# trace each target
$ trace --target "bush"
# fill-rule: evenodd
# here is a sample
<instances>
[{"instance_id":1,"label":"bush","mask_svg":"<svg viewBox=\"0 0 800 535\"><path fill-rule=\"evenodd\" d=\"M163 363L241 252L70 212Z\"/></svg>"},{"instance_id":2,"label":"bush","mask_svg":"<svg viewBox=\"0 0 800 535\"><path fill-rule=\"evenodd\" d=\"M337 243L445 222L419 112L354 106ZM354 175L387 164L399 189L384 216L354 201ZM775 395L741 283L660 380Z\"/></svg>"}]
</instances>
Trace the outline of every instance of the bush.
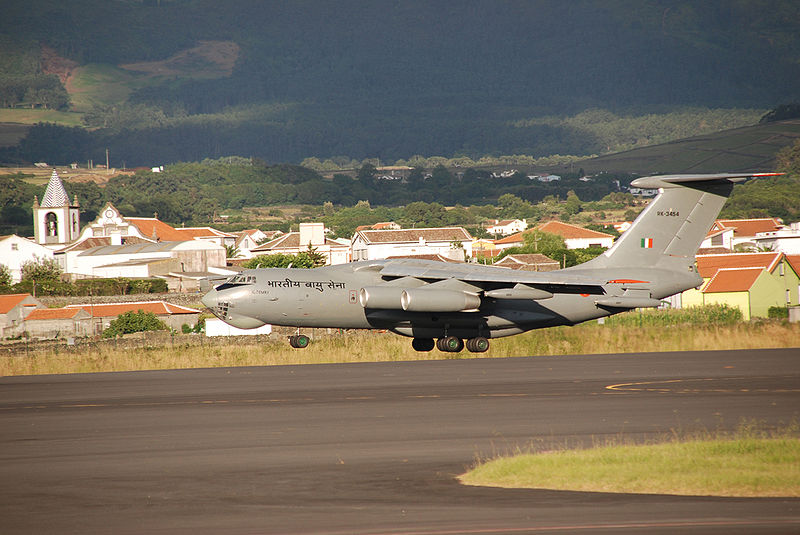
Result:
<instances>
[{"instance_id":1,"label":"bush","mask_svg":"<svg viewBox=\"0 0 800 535\"><path fill-rule=\"evenodd\" d=\"M788 307L772 306L768 308L768 318L781 319L788 319L789 312Z\"/></svg>"},{"instance_id":2,"label":"bush","mask_svg":"<svg viewBox=\"0 0 800 535\"><path fill-rule=\"evenodd\" d=\"M112 338L116 336L125 334L145 331L166 330L168 329L167 325L150 312L145 312L140 309L136 312L127 312L119 315L102 334L102 338Z\"/></svg>"},{"instance_id":3,"label":"bush","mask_svg":"<svg viewBox=\"0 0 800 535\"><path fill-rule=\"evenodd\" d=\"M701 326L706 325L731 325L744 320L740 308L724 305L710 305L694 307L690 307L683 309L655 310L644 310L627 312L606 318L605 325L649 326L663 326L688 324Z\"/></svg>"}]
</instances>

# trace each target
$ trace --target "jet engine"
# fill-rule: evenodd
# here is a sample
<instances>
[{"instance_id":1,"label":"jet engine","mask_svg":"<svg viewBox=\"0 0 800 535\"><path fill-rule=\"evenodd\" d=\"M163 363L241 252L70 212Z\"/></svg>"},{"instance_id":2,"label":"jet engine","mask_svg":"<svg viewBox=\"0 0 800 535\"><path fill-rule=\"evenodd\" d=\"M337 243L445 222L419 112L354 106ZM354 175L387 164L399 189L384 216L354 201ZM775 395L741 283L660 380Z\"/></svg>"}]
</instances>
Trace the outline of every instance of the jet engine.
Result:
<instances>
[{"instance_id":1,"label":"jet engine","mask_svg":"<svg viewBox=\"0 0 800 535\"><path fill-rule=\"evenodd\" d=\"M428 290L420 288L418 289L407 289L402 292L401 299L401 303L403 310L411 312L455 312L478 309L481 303L480 297L474 294L451 290Z\"/></svg>"}]
</instances>

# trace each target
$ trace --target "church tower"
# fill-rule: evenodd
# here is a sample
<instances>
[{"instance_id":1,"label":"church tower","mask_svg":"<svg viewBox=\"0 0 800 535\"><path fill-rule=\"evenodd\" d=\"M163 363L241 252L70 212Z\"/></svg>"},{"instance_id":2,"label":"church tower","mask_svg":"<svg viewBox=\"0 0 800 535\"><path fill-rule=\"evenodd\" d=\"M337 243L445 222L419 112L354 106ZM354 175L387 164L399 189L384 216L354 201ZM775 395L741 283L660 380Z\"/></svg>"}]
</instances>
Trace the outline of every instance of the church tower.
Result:
<instances>
[{"instance_id":1,"label":"church tower","mask_svg":"<svg viewBox=\"0 0 800 535\"><path fill-rule=\"evenodd\" d=\"M76 195L71 205L58 172L54 168L40 206L36 196L33 203L34 235L36 243L51 247L59 247L70 243L77 239L80 231L79 212L79 205Z\"/></svg>"}]
</instances>

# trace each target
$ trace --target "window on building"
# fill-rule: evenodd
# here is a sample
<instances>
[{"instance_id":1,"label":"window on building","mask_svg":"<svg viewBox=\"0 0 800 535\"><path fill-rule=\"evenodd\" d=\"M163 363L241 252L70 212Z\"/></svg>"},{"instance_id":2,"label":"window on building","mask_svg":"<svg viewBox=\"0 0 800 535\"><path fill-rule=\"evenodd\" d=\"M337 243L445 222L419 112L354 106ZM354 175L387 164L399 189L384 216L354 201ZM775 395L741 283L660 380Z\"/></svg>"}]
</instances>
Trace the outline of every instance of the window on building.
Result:
<instances>
[{"instance_id":1,"label":"window on building","mask_svg":"<svg viewBox=\"0 0 800 535\"><path fill-rule=\"evenodd\" d=\"M17 251L19 250L18 245L17 243L12 243L11 246L11 250L13 251Z\"/></svg>"}]
</instances>

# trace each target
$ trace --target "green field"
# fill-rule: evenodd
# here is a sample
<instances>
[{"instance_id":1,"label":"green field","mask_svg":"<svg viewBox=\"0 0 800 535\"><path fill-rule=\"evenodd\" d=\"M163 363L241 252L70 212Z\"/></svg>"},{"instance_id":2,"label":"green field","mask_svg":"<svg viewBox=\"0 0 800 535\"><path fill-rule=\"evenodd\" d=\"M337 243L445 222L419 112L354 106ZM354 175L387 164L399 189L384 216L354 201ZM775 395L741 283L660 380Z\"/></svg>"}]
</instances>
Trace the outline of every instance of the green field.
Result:
<instances>
[{"instance_id":1,"label":"green field","mask_svg":"<svg viewBox=\"0 0 800 535\"><path fill-rule=\"evenodd\" d=\"M697 496L702 495L737 497L800 497L800 444L796 425L780 431L756 431L744 424L732 437L722 431L705 437L684 439L666 438L664 442L641 445L619 444L574 450L566 449L498 458L478 465L475 469L461 476L462 484L511 488L532 488L589 492L665 494Z\"/></svg>"},{"instance_id":2,"label":"green field","mask_svg":"<svg viewBox=\"0 0 800 535\"><path fill-rule=\"evenodd\" d=\"M54 110L15 108L0 108L0 123L11 123L27 125L31 125L40 122L47 122L59 124L66 126L81 126L82 113L58 111Z\"/></svg>"}]
</instances>

